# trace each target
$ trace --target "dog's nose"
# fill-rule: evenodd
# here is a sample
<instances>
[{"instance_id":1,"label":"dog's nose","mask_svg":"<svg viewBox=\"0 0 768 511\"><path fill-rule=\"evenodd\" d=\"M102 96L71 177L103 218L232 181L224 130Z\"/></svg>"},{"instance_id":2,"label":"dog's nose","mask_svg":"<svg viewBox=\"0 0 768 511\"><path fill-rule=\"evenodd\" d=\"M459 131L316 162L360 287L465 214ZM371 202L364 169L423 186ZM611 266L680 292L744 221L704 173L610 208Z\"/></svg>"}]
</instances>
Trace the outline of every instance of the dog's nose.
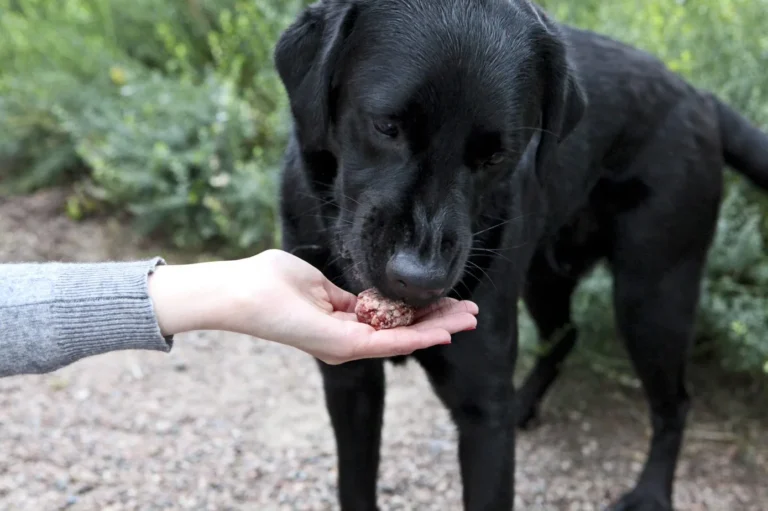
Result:
<instances>
[{"instance_id":1,"label":"dog's nose","mask_svg":"<svg viewBox=\"0 0 768 511\"><path fill-rule=\"evenodd\" d=\"M409 252L397 252L388 262L386 268L386 275L389 288L393 294L411 304L422 304L430 302L442 294L447 284L447 272L436 264L423 260L413 253Z\"/></svg>"}]
</instances>

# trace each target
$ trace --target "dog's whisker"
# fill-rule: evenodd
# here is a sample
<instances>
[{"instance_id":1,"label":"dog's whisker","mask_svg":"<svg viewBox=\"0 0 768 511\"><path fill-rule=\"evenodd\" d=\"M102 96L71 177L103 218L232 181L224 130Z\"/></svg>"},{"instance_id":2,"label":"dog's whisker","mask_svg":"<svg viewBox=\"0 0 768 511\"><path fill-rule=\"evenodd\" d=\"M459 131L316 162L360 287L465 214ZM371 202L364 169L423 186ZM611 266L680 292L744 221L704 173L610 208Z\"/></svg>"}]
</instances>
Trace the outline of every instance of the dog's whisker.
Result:
<instances>
[{"instance_id":1,"label":"dog's whisker","mask_svg":"<svg viewBox=\"0 0 768 511\"><path fill-rule=\"evenodd\" d=\"M341 274L340 274L330 280L335 284L339 286L339 281L347 277L349 273L355 271L359 271L359 267L356 263L352 263L341 269ZM329 265L333 263L329 263Z\"/></svg>"},{"instance_id":2,"label":"dog's whisker","mask_svg":"<svg viewBox=\"0 0 768 511\"><path fill-rule=\"evenodd\" d=\"M486 213L481 214L481 218L491 220L502 221L511 219L507 217L501 218L503 217L492 216ZM519 208L515 208L508 213L514 213L517 215L513 218L520 218L525 216L527 214ZM542 213L530 212L529 211L528 215L538 215Z\"/></svg>"},{"instance_id":3,"label":"dog's whisker","mask_svg":"<svg viewBox=\"0 0 768 511\"><path fill-rule=\"evenodd\" d=\"M496 224L490 227L484 229L480 231L473 233L472 236L475 237L492 230L497 228L502 227L518 219L519 218L512 218Z\"/></svg>"},{"instance_id":4,"label":"dog's whisker","mask_svg":"<svg viewBox=\"0 0 768 511\"><path fill-rule=\"evenodd\" d=\"M503 221L507 219L505 218L499 217L486 215L483 215L482 218L490 220L499 221Z\"/></svg>"},{"instance_id":5,"label":"dog's whisker","mask_svg":"<svg viewBox=\"0 0 768 511\"><path fill-rule=\"evenodd\" d=\"M472 292L470 288L462 279L460 282L460 283L471 297ZM456 294L460 296L461 299L461 296L458 291L458 288L456 291L458 293Z\"/></svg>"},{"instance_id":6,"label":"dog's whisker","mask_svg":"<svg viewBox=\"0 0 768 511\"><path fill-rule=\"evenodd\" d=\"M343 256L339 255L336 256L336 257L327 263L328 266L332 266L333 265L342 259Z\"/></svg>"},{"instance_id":7,"label":"dog's whisker","mask_svg":"<svg viewBox=\"0 0 768 511\"><path fill-rule=\"evenodd\" d=\"M325 189L330 190L333 188L333 183L328 183L318 180L315 180L317 179L309 181L314 185L320 187L324 187Z\"/></svg>"},{"instance_id":8,"label":"dog's whisker","mask_svg":"<svg viewBox=\"0 0 768 511\"><path fill-rule=\"evenodd\" d=\"M475 232L471 235L474 237L489 231L503 226L515 221L521 220L530 217L540 215L540 213L536 213L530 212L532 213L523 214L510 218L504 221L489 227L477 232Z\"/></svg>"},{"instance_id":9,"label":"dog's whisker","mask_svg":"<svg viewBox=\"0 0 768 511\"><path fill-rule=\"evenodd\" d=\"M324 183L320 181L316 180L313 180L312 183L321 187L325 187L325 189L329 192L333 192L333 185L328 183ZM342 193L342 197L358 205L360 205L359 201L356 200L352 198L348 195Z\"/></svg>"},{"instance_id":10,"label":"dog's whisker","mask_svg":"<svg viewBox=\"0 0 768 511\"><path fill-rule=\"evenodd\" d=\"M530 241L524 241L518 244L498 247L492 248L494 249L482 247L471 247L469 251L494 251L499 254L504 251L518 249L526 246L530 244Z\"/></svg>"},{"instance_id":11,"label":"dog's whisker","mask_svg":"<svg viewBox=\"0 0 768 511\"><path fill-rule=\"evenodd\" d=\"M316 218L320 218L328 220L335 222L339 222L342 225L350 226L354 225L354 222L350 219L340 219L340 218L328 215L312 215Z\"/></svg>"},{"instance_id":12,"label":"dog's whisker","mask_svg":"<svg viewBox=\"0 0 768 511\"><path fill-rule=\"evenodd\" d=\"M309 213L317 210L325 206L332 206L342 211L349 213L353 213L352 211L336 203L333 198L327 199L322 198L303 192L299 192L299 194L316 200L320 203L319 204L305 211L305 213Z\"/></svg>"},{"instance_id":13,"label":"dog's whisker","mask_svg":"<svg viewBox=\"0 0 768 511\"><path fill-rule=\"evenodd\" d=\"M553 135L557 135L553 131L549 130L539 127L516 127L509 131L515 132L520 131L531 131L549 134Z\"/></svg>"},{"instance_id":14,"label":"dog's whisker","mask_svg":"<svg viewBox=\"0 0 768 511\"><path fill-rule=\"evenodd\" d=\"M471 277L476 280L480 281L483 280L478 277L472 272L467 268L465 268L464 271L465 274Z\"/></svg>"},{"instance_id":15,"label":"dog's whisker","mask_svg":"<svg viewBox=\"0 0 768 511\"><path fill-rule=\"evenodd\" d=\"M322 206L316 207L308 209L304 211L298 216L304 218L312 216L319 218L323 218L333 220L338 220L338 217L331 215L323 215L321 210ZM346 221L352 223L351 219Z\"/></svg>"},{"instance_id":16,"label":"dog's whisker","mask_svg":"<svg viewBox=\"0 0 768 511\"><path fill-rule=\"evenodd\" d=\"M359 206L360 204L361 206L360 202L352 198L345 194L341 195L347 200L348 200Z\"/></svg>"},{"instance_id":17,"label":"dog's whisker","mask_svg":"<svg viewBox=\"0 0 768 511\"><path fill-rule=\"evenodd\" d=\"M473 233L472 236L475 237L480 235L491 230L501 227L507 224L512 221L511 219L503 222L498 223L492 226L477 232Z\"/></svg>"},{"instance_id":18,"label":"dog's whisker","mask_svg":"<svg viewBox=\"0 0 768 511\"><path fill-rule=\"evenodd\" d=\"M519 250L524 248L528 248L531 244L531 242L529 241L525 241L521 243L504 249L505 250Z\"/></svg>"},{"instance_id":19,"label":"dog's whisker","mask_svg":"<svg viewBox=\"0 0 768 511\"><path fill-rule=\"evenodd\" d=\"M493 281L490 276L483 268L472 261L468 259L467 263L472 265L483 273L484 275L492 285L495 289L497 289L494 282ZM478 280L482 281L482 278Z\"/></svg>"},{"instance_id":20,"label":"dog's whisker","mask_svg":"<svg viewBox=\"0 0 768 511\"><path fill-rule=\"evenodd\" d=\"M452 288L452 291L454 291L458 297L459 300L464 300L464 298L457 286L460 284L463 285L466 290L469 291L469 289L463 281L464 280L460 280L456 283L458 284Z\"/></svg>"},{"instance_id":21,"label":"dog's whisker","mask_svg":"<svg viewBox=\"0 0 768 511\"><path fill-rule=\"evenodd\" d=\"M472 252L475 253L482 252L486 252L492 254L501 258L513 264L515 263L509 258L505 256L499 252L491 249L473 249Z\"/></svg>"}]
</instances>

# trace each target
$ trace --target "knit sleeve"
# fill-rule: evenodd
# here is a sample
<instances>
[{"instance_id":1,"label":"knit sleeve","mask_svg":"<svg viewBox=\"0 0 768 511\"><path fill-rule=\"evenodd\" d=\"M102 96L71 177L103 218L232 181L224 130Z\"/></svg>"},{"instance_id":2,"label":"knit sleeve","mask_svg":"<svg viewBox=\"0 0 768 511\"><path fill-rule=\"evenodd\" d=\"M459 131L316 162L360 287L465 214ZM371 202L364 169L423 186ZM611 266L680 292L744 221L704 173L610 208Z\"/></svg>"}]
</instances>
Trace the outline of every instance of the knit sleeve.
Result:
<instances>
[{"instance_id":1,"label":"knit sleeve","mask_svg":"<svg viewBox=\"0 0 768 511\"><path fill-rule=\"evenodd\" d=\"M166 263L162 258L157 257L149 260L129 262L80 263L42 263L0 264L0 377L22 374L37 374L50 372L86 357L119 350L139 349L169 352L172 347L172 336L165 337L161 334L148 291L148 278L157 266Z\"/></svg>"}]
</instances>

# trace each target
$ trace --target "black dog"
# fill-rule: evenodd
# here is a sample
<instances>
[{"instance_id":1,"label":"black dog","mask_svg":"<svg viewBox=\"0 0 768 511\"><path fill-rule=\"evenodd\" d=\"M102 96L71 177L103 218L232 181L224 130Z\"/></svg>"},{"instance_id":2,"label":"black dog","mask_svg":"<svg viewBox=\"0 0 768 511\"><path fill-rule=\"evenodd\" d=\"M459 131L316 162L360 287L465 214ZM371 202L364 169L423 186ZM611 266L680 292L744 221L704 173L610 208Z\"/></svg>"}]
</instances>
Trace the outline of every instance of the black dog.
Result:
<instances>
[{"instance_id":1,"label":"black dog","mask_svg":"<svg viewBox=\"0 0 768 511\"><path fill-rule=\"evenodd\" d=\"M614 507L621 510L670 510L675 468L688 408L684 371L704 262L714 231L722 190L722 167L729 162L764 187L768 185L768 138L708 93L698 92L649 55L595 34L560 26L527 0L330 0L309 6L279 38L274 60L290 99L295 128L287 150L281 190L281 212L284 248L307 260L352 293L374 286L387 295L422 306L445 295L471 299L480 305L478 330L454 336L454 343L413 353L457 424L464 505L469 511L513 509L515 422L529 419L576 337L571 330L540 363L519 394L517 415L512 377L517 355L517 303L523 296L544 338L570 322L569 298L579 278L599 260L607 259L615 276L618 325L649 397L654 433L647 463L635 489ZM332 366L319 363L338 450L340 503L344 511L376 510L376 487L384 393L383 360L367 360Z\"/></svg>"}]
</instances>

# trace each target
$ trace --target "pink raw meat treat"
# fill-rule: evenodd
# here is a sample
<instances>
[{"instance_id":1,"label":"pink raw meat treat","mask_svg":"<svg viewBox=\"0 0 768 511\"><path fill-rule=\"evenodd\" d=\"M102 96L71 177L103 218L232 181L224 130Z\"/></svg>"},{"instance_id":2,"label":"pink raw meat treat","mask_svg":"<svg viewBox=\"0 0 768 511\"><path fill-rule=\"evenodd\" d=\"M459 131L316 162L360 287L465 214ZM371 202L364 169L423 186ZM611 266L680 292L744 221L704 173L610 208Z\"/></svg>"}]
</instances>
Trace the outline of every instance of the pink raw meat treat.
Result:
<instances>
[{"instance_id":1,"label":"pink raw meat treat","mask_svg":"<svg viewBox=\"0 0 768 511\"><path fill-rule=\"evenodd\" d=\"M370 325L377 330L394 328L400 326L407 326L413 324L415 310L402 301L396 301L390 300L382 296L377 290L372 288L364 291L359 294L357 303L355 308L355 312L359 321Z\"/></svg>"}]
</instances>

